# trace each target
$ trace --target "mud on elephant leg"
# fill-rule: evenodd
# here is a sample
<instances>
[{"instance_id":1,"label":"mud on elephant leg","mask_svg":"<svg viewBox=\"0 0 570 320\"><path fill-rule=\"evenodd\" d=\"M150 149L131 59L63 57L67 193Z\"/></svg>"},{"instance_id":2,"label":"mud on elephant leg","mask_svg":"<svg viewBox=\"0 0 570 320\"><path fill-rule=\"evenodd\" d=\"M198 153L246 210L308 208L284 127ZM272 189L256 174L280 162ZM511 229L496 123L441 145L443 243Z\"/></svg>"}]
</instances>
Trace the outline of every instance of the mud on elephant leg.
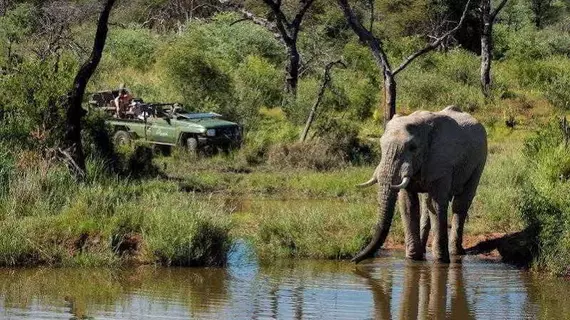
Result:
<instances>
[{"instance_id":1,"label":"mud on elephant leg","mask_svg":"<svg viewBox=\"0 0 570 320\"><path fill-rule=\"evenodd\" d=\"M406 251L406 257L415 260L422 260L424 256L424 251L421 247L419 218L420 212L420 206L418 194L404 189L399 192L399 199L400 211L404 228Z\"/></svg>"}]
</instances>

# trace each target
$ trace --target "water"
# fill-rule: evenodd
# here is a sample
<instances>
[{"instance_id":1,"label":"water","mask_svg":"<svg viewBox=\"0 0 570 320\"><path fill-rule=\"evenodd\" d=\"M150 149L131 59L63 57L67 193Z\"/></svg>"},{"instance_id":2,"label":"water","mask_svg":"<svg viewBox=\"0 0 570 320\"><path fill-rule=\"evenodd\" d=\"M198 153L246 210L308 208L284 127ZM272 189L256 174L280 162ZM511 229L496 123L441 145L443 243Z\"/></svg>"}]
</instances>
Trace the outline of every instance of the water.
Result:
<instances>
[{"instance_id":1,"label":"water","mask_svg":"<svg viewBox=\"0 0 570 320\"><path fill-rule=\"evenodd\" d=\"M145 267L121 270L97 269L0 269L0 318L5 319L265 319L273 318L286 319L296 318L341 319L570 319L569 297L570 281L533 275L496 262L487 262L472 256L448 265L407 261L399 254L389 255L357 265L346 262L308 261L277 261L268 266L259 266L244 249L232 253L228 268L165 268Z\"/></svg>"}]
</instances>

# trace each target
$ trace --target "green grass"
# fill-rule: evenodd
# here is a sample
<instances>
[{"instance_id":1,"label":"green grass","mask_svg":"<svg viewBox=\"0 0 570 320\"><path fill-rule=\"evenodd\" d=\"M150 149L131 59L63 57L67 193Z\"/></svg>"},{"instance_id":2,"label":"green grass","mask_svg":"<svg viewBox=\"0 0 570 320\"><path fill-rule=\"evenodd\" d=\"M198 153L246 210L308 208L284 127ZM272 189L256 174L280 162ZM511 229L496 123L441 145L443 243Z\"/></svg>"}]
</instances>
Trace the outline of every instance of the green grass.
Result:
<instances>
[{"instance_id":1,"label":"green grass","mask_svg":"<svg viewBox=\"0 0 570 320\"><path fill-rule=\"evenodd\" d=\"M376 222L376 188L358 189L355 185L369 178L375 166L350 166L329 171L318 172L309 169L277 168L267 164L251 165L240 162L240 153L190 160L185 154L175 152L173 157L158 158L153 161L169 178L127 179L103 172L101 163L91 162L89 182L76 184L64 168L30 160L24 165L19 161L16 169L11 169L9 187L3 192L0 204L0 265L31 265L35 264L91 266L135 264L190 265L223 265L233 239L242 238L248 240L262 259L278 257L341 259L349 258L365 245L371 236ZM517 208L524 183L527 179L529 166L522 153L524 140L530 134L526 128L511 130L489 128L489 158L466 227L466 235L521 231L526 225ZM398 212L396 212L389 240L393 243L403 243L403 234Z\"/></svg>"},{"instance_id":2,"label":"green grass","mask_svg":"<svg viewBox=\"0 0 570 320\"><path fill-rule=\"evenodd\" d=\"M115 265L127 263L199 266L206 265L223 265L232 241L229 236L230 220L216 204L200 201L187 193L179 192L176 184L157 180L133 181L110 178L95 182L75 184L65 170L56 166L47 171L31 170L14 174L9 192L2 197L0 211L0 265L8 266L44 264L53 265L73 265L90 266Z\"/></svg>"}]
</instances>

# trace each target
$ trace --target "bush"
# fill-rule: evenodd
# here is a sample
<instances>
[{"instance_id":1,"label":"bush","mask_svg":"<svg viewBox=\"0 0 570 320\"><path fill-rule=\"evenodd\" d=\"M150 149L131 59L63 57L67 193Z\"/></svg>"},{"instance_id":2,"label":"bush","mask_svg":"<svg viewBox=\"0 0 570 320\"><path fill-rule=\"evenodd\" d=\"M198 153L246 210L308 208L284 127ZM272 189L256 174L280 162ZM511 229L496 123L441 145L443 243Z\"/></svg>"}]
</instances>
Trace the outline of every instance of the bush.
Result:
<instances>
[{"instance_id":1,"label":"bush","mask_svg":"<svg viewBox=\"0 0 570 320\"><path fill-rule=\"evenodd\" d=\"M119 29L113 28L110 33L105 50L110 54L107 59L111 60L113 65L119 70L129 67L144 71L148 70L155 62L155 52L158 46L158 42L157 37L148 30L144 29Z\"/></svg>"},{"instance_id":2,"label":"bush","mask_svg":"<svg viewBox=\"0 0 570 320\"><path fill-rule=\"evenodd\" d=\"M29 168L18 169L12 175L8 191L0 195L0 265L5 266L46 264L55 265L109 265L135 263L140 264L159 263L164 264L200 266L223 265L230 245L229 228L229 218L216 206L189 198L187 194L179 192L177 185L173 183L149 180L143 182L133 181L123 181L112 175L76 184L66 168L55 166L47 167L41 163Z\"/></svg>"},{"instance_id":3,"label":"bush","mask_svg":"<svg viewBox=\"0 0 570 320\"><path fill-rule=\"evenodd\" d=\"M303 168L321 171L331 170L343 167L349 164L368 164L377 161L378 155L371 146L362 143L358 138L358 127L350 122L334 118L320 120L314 126L313 133L314 138L304 142L282 143L276 144L269 148L268 159L268 163L277 167Z\"/></svg>"},{"instance_id":4,"label":"bush","mask_svg":"<svg viewBox=\"0 0 570 320\"><path fill-rule=\"evenodd\" d=\"M570 86L570 75L565 73L553 79L550 84L546 85L546 91L545 93L548 100L555 106L563 110L567 110L570 109L570 93L568 89Z\"/></svg>"},{"instance_id":5,"label":"bush","mask_svg":"<svg viewBox=\"0 0 570 320\"><path fill-rule=\"evenodd\" d=\"M566 273L570 264L570 202L567 196L570 191L570 151L561 146L562 141L559 126L554 122L543 129L534 137L528 140L525 147L525 154L530 165L530 174L527 185L525 184L518 209L528 228L536 234L538 251L534 267L545 268L554 273Z\"/></svg>"},{"instance_id":6,"label":"bush","mask_svg":"<svg viewBox=\"0 0 570 320\"><path fill-rule=\"evenodd\" d=\"M167 75L180 93L184 100L183 101L191 111L213 111L221 113L232 119L236 119L240 116L230 108L230 103L233 92L232 80L229 74L222 70L214 59L206 55L203 50L199 49L187 41L180 41L170 48L161 62Z\"/></svg>"},{"instance_id":7,"label":"bush","mask_svg":"<svg viewBox=\"0 0 570 320\"><path fill-rule=\"evenodd\" d=\"M236 112L242 120L242 124L248 129L255 128L260 115L259 110L263 107L270 108L279 106L281 102L283 89L282 84L282 74L272 65L266 59L256 56L248 56L239 66L235 72L235 88L236 94L239 100L239 104L235 106Z\"/></svg>"},{"instance_id":8,"label":"bush","mask_svg":"<svg viewBox=\"0 0 570 320\"><path fill-rule=\"evenodd\" d=\"M279 144L271 147L268 154L268 163L278 168L302 168L320 171L332 170L346 165L346 160L343 155L335 151L333 147L321 139L314 139L307 142L297 142L290 144Z\"/></svg>"}]
</instances>

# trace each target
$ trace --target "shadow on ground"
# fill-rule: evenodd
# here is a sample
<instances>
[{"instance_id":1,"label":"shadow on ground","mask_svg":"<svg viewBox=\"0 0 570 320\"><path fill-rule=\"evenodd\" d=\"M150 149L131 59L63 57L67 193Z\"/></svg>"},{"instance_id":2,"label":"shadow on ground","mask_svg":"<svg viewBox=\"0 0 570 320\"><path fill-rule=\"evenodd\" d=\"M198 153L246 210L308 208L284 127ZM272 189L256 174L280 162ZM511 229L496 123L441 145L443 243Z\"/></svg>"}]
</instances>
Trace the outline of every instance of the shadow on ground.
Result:
<instances>
[{"instance_id":1,"label":"shadow on ground","mask_svg":"<svg viewBox=\"0 0 570 320\"><path fill-rule=\"evenodd\" d=\"M522 231L505 235L501 237L487 240L480 242L474 246L466 249L466 254L471 255L485 254L497 250L499 253L503 262L509 263L521 267L528 267L538 252L537 234L533 229L528 228Z\"/></svg>"}]
</instances>

